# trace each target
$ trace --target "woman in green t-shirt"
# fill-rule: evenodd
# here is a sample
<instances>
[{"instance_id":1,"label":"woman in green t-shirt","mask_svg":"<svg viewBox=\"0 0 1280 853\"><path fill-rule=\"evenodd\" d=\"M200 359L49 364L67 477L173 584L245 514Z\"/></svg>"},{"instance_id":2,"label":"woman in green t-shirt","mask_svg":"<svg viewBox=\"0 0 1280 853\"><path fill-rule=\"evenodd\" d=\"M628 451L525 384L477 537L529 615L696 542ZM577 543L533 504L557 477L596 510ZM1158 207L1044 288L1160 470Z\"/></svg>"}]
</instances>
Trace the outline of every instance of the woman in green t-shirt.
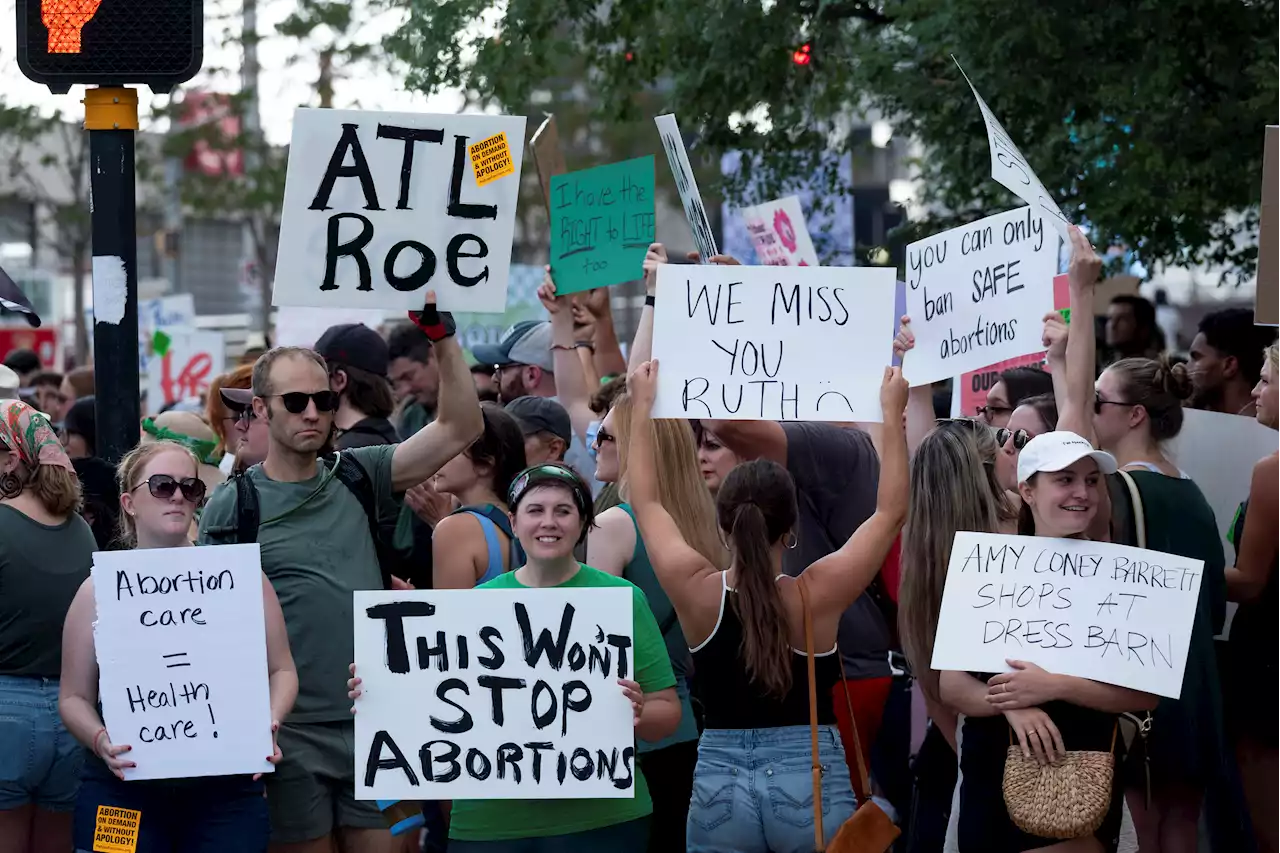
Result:
<instances>
[{"instance_id":1,"label":"woman in green t-shirt","mask_svg":"<svg viewBox=\"0 0 1280 853\"><path fill-rule=\"evenodd\" d=\"M620 686L633 704L636 738L655 742L672 734L680 720L681 706L675 690L675 679L661 634L643 593L631 583L579 563L573 556L574 547L584 539L593 521L592 495L583 480L564 464L543 464L526 469L513 482L508 497L514 532L528 558L524 566L480 585L477 589L625 587L632 590L635 680L620 680ZM449 853L644 853L652 804L643 773L636 773L634 799L454 800L450 824ZM353 701L361 697L360 679L353 677L348 683Z\"/></svg>"}]
</instances>

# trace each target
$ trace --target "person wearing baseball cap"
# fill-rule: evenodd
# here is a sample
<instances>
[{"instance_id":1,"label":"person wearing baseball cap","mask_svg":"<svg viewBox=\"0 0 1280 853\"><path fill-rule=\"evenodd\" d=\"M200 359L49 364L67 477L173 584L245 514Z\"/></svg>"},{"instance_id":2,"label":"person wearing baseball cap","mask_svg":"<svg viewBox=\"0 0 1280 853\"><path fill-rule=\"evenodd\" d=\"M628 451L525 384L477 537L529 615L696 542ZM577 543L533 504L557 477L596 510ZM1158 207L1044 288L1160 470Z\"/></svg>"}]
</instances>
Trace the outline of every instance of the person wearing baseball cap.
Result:
<instances>
[{"instance_id":1,"label":"person wearing baseball cap","mask_svg":"<svg viewBox=\"0 0 1280 853\"><path fill-rule=\"evenodd\" d=\"M472 347L472 354L478 363L492 365L500 403L504 405L520 397L527 396L554 397L556 393L554 371L552 326L550 322L529 320L517 323L507 330L498 344L482 344Z\"/></svg>"},{"instance_id":2,"label":"person wearing baseball cap","mask_svg":"<svg viewBox=\"0 0 1280 853\"><path fill-rule=\"evenodd\" d=\"M512 401L506 405L505 410L516 419L524 433L526 458L530 465L563 461L573 438L571 420L566 410L557 402L548 398L525 396Z\"/></svg>"},{"instance_id":3,"label":"person wearing baseball cap","mask_svg":"<svg viewBox=\"0 0 1280 853\"><path fill-rule=\"evenodd\" d=\"M1115 458L1107 452L1095 449L1090 442L1073 432L1053 431L1034 437L1023 447L1018 460L1018 487L1024 503L1019 532L1023 534L1059 537L1079 537L1087 531L1098 508L1100 489L1105 488L1102 476L1116 473L1118 467ZM1051 473L1053 477L1040 477Z\"/></svg>"},{"instance_id":4,"label":"person wearing baseball cap","mask_svg":"<svg viewBox=\"0 0 1280 853\"><path fill-rule=\"evenodd\" d=\"M315 351L325 359L329 369L331 390L339 397L338 408L334 416L334 424L338 432L336 446L340 450L399 442L400 438L390 420L395 407L388 378L389 350L386 341L374 330L361 323L334 325L323 333L314 346Z\"/></svg>"}]
</instances>

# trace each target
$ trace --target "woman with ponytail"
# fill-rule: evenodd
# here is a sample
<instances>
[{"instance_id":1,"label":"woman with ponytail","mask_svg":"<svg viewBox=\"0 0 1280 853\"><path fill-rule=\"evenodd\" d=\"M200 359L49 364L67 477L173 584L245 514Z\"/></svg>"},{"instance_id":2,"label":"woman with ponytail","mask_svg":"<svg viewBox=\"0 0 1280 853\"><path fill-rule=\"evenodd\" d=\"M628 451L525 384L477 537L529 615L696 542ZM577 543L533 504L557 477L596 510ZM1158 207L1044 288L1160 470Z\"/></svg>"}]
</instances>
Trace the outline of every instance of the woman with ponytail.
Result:
<instances>
[{"instance_id":1,"label":"woman with ponytail","mask_svg":"<svg viewBox=\"0 0 1280 853\"><path fill-rule=\"evenodd\" d=\"M684 540L680 527L660 501L653 431L647 428L656 391L658 364L654 361L641 364L628 380L632 403L628 472L629 497L656 575L673 603L698 673L697 691L705 709L705 729L700 745L687 827L687 850L693 853L813 850L814 838L809 711L801 580L808 588L813 626L817 685L823 824L828 842L856 807L831 698L833 686L841 676L836 636L841 615L873 580L901 527L907 511L908 483L906 438L902 425L908 387L897 369L886 369L881 395L885 423L883 455L876 510L839 549L809 566L798 579L782 574L783 551L795 545L796 495L793 482L782 465L762 459L738 465L717 491L716 519L730 550L730 567L724 571Z\"/></svg>"}]
</instances>

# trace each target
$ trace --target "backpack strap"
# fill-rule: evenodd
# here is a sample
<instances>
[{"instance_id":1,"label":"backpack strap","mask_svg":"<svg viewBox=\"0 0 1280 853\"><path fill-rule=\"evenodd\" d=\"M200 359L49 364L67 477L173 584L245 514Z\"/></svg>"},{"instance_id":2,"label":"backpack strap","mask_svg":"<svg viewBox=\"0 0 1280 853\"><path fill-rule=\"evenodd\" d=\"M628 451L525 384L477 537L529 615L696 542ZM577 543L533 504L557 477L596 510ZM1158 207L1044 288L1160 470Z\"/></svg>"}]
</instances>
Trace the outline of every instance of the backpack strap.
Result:
<instances>
[{"instance_id":1,"label":"backpack strap","mask_svg":"<svg viewBox=\"0 0 1280 853\"><path fill-rule=\"evenodd\" d=\"M477 584L484 583L497 577L503 573L504 569L501 551L501 545L498 535L498 528L494 521L485 513L477 509L471 508L461 508L457 513L470 515L475 518L480 525L485 539L487 560L485 573L479 579Z\"/></svg>"},{"instance_id":2,"label":"backpack strap","mask_svg":"<svg viewBox=\"0 0 1280 853\"><path fill-rule=\"evenodd\" d=\"M1127 471L1119 469L1118 473L1127 488L1130 497L1136 543L1138 548L1146 549L1147 545L1145 514L1140 492L1135 481Z\"/></svg>"},{"instance_id":3,"label":"backpack strap","mask_svg":"<svg viewBox=\"0 0 1280 853\"><path fill-rule=\"evenodd\" d=\"M260 508L257 489L248 475L248 469L236 472L233 479L236 492L236 544L247 544L256 542L260 519Z\"/></svg>"},{"instance_id":4,"label":"backpack strap","mask_svg":"<svg viewBox=\"0 0 1280 853\"><path fill-rule=\"evenodd\" d=\"M507 514L491 504L486 504L479 507L470 507L471 511L481 514L491 522L507 537L509 544L509 569L513 571L523 566L526 561L526 556L518 540L515 536Z\"/></svg>"},{"instance_id":5,"label":"backpack strap","mask_svg":"<svg viewBox=\"0 0 1280 853\"><path fill-rule=\"evenodd\" d=\"M377 503L372 481L364 467L350 454L337 452L323 458L324 464L334 467L334 474L359 502L366 516L372 541L376 549L384 589L391 589L391 573L384 558L384 551L391 545L382 541Z\"/></svg>"}]
</instances>

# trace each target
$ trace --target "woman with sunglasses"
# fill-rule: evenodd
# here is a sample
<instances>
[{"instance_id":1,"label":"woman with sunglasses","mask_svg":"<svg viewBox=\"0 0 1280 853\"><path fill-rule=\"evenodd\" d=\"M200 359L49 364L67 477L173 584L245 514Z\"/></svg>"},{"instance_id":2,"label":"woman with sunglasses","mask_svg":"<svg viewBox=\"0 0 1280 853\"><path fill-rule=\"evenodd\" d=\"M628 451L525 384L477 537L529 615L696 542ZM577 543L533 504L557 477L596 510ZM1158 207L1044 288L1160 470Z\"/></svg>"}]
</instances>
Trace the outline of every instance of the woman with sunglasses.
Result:
<instances>
[{"instance_id":1,"label":"woman with sunglasses","mask_svg":"<svg viewBox=\"0 0 1280 853\"><path fill-rule=\"evenodd\" d=\"M98 698L98 673L93 624L97 615L91 578L82 584L66 617L59 710L68 729L89 751L75 809L75 848L93 850L98 808L105 806L143 812L135 853L171 853L175 851L266 851L269 834L268 813L260 775L125 782L125 770L138 766L129 758L130 745L116 743L102 721ZM198 460L187 447L172 441L160 440L136 446L120 463L117 474L121 493L121 539L128 547L174 549L192 546L190 527L195 508L205 495L205 483L197 476ZM298 683L279 602L264 574L262 584L273 738L279 722L292 709ZM277 747L267 760L276 764L282 755Z\"/></svg>"},{"instance_id":2,"label":"woman with sunglasses","mask_svg":"<svg viewBox=\"0 0 1280 853\"><path fill-rule=\"evenodd\" d=\"M1093 323L1075 322L1067 326L1066 369L1061 372L1059 429L1078 433L1113 455L1127 480L1115 474L1108 477L1089 536L1205 561L1180 700L1163 699L1153 714L1145 745L1150 771L1136 761L1127 797L1143 853L1194 853L1202 810L1207 820L1212 851L1248 850L1252 842L1238 771L1224 732L1221 690L1213 637L1223 629L1226 603L1225 559L1215 515L1200 489L1165 455L1162 444L1178 435L1183 423L1183 403L1193 390L1184 366L1164 359L1126 358L1111 365L1095 380L1096 341ZM1095 284L1103 264L1079 229L1073 228L1069 279L1073 317L1094 317Z\"/></svg>"}]
</instances>

